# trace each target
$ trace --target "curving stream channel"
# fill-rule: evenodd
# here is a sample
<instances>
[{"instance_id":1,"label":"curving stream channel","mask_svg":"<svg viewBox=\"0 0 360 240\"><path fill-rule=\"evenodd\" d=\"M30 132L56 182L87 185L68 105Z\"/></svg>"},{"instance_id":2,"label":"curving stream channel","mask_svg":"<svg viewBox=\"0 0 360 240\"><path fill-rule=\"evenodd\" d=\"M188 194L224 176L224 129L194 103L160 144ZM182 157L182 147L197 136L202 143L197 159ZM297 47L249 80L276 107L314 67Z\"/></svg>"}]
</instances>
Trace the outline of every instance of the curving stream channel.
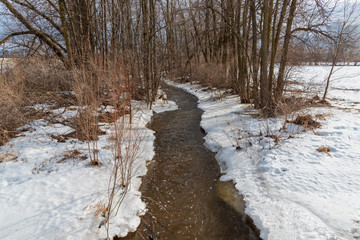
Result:
<instances>
[{"instance_id":1,"label":"curving stream channel","mask_svg":"<svg viewBox=\"0 0 360 240\"><path fill-rule=\"evenodd\" d=\"M179 89L165 86L169 100L175 101L178 105L178 110L154 115L152 121L148 127L156 132L154 161L148 166L149 170L147 175L143 179L141 190L143 199L147 204L148 211L142 218L141 223L136 232L129 234L125 239L161 239L178 240L191 239L206 240L259 239L256 231L252 227L251 222L244 212L244 204L242 199L238 194L232 183L218 181L221 175L219 167L213 153L209 152L203 145L204 134L201 130L200 125L202 112L197 106L197 98Z\"/></svg>"}]
</instances>

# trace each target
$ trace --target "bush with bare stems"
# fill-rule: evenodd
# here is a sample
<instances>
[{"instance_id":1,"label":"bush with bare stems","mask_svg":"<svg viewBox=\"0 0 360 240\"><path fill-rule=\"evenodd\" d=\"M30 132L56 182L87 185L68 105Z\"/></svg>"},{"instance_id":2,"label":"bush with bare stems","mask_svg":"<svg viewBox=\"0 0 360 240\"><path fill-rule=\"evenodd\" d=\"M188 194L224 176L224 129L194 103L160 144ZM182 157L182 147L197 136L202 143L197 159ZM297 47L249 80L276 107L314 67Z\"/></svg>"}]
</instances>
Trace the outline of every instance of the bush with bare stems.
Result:
<instances>
[{"instance_id":1,"label":"bush with bare stems","mask_svg":"<svg viewBox=\"0 0 360 240\"><path fill-rule=\"evenodd\" d=\"M40 117L43 113L30 106L37 104L63 104L67 101L68 95L62 93L70 91L71 74L65 69L55 60L40 58L25 58L16 60L13 64L13 68L9 68L5 71L0 73L0 146L16 135L18 127L32 120Z\"/></svg>"}]
</instances>

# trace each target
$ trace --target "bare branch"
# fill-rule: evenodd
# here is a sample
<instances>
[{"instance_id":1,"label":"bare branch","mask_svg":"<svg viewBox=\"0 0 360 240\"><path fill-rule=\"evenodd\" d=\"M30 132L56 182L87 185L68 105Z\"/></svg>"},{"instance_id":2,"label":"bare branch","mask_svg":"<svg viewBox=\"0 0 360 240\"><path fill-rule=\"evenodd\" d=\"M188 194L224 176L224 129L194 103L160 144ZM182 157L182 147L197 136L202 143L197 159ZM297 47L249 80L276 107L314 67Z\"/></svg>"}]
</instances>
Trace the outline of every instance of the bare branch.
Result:
<instances>
[{"instance_id":1,"label":"bare branch","mask_svg":"<svg viewBox=\"0 0 360 240\"><path fill-rule=\"evenodd\" d=\"M12 33L7 36L2 40L0 41L0 45L4 44L11 38L16 36L23 35L34 34L33 32L29 31L24 31L20 32L16 32Z\"/></svg>"},{"instance_id":2,"label":"bare branch","mask_svg":"<svg viewBox=\"0 0 360 240\"><path fill-rule=\"evenodd\" d=\"M16 10L12 4L9 1L5 0L0 0L14 16L15 17L31 32L36 35L39 39L49 46L64 62L66 62L66 58L62 50L59 46L60 44L56 42L53 38L49 38L49 36L36 28L28 21L25 18L20 12Z\"/></svg>"},{"instance_id":3,"label":"bare branch","mask_svg":"<svg viewBox=\"0 0 360 240\"><path fill-rule=\"evenodd\" d=\"M18 0L12 0L17 4L23 6L33 11L37 14L42 17L46 20L57 30L63 35L63 31L62 30L59 26L59 25L54 22L49 16L42 12L41 12L33 5L27 0L25 0L25 3Z\"/></svg>"},{"instance_id":4,"label":"bare branch","mask_svg":"<svg viewBox=\"0 0 360 240\"><path fill-rule=\"evenodd\" d=\"M305 28L307 27L298 27L300 28L296 28L292 30L292 34L294 34L296 32L301 32L299 31L307 32L311 32L322 35L323 36L324 36L329 39L333 41L335 41L334 39L328 32L320 30L321 29L316 29L311 27Z\"/></svg>"}]
</instances>

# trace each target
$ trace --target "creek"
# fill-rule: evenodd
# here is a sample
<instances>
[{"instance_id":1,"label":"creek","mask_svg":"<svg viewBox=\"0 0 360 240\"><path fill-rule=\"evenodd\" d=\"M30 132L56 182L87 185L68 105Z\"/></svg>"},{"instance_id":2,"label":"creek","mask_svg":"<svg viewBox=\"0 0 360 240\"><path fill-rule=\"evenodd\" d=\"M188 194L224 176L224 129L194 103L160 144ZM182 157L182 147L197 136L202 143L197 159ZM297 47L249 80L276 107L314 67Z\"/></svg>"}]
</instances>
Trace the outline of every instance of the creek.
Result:
<instances>
[{"instance_id":1,"label":"creek","mask_svg":"<svg viewBox=\"0 0 360 240\"><path fill-rule=\"evenodd\" d=\"M123 239L153 239L186 240L184 239L212 240L259 239L257 231L253 227L250 218L244 213L245 207L243 200L231 182L221 182L219 179L221 175L219 166L215 158L215 154L210 152L203 146L205 133L200 128L202 112L197 106L197 98L190 94L180 89L165 86L165 91L168 95L168 99L177 102L178 110L154 115L148 127L155 131L155 155L152 162L148 166L148 174L143 177L143 182L141 187L142 197L147 204L148 211L142 218L141 223L136 232L130 234Z\"/></svg>"}]
</instances>

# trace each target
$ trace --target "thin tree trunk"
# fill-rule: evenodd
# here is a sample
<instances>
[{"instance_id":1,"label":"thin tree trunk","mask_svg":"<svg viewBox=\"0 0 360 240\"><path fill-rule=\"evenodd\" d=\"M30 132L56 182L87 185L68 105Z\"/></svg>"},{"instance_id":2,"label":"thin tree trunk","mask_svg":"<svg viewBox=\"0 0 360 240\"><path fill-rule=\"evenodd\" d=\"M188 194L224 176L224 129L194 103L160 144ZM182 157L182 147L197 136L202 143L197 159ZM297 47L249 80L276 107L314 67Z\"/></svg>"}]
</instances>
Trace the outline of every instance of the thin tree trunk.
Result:
<instances>
[{"instance_id":1,"label":"thin tree trunk","mask_svg":"<svg viewBox=\"0 0 360 240\"><path fill-rule=\"evenodd\" d=\"M275 97L278 101L282 95L285 82L284 75L285 77L285 71L288 59L288 53L291 37L291 31L293 20L294 18L297 5L297 0L292 0L288 19L286 28L286 32L285 36L283 49L280 64L278 77L277 84L275 92Z\"/></svg>"},{"instance_id":2,"label":"thin tree trunk","mask_svg":"<svg viewBox=\"0 0 360 240\"><path fill-rule=\"evenodd\" d=\"M254 107L259 109L260 105L259 99L258 72L258 65L257 46L258 42L257 31L257 27L256 8L256 4L255 0L250 0L250 12L252 24L252 51L251 55L252 69L252 76L253 84L252 93L254 101Z\"/></svg>"}]
</instances>

